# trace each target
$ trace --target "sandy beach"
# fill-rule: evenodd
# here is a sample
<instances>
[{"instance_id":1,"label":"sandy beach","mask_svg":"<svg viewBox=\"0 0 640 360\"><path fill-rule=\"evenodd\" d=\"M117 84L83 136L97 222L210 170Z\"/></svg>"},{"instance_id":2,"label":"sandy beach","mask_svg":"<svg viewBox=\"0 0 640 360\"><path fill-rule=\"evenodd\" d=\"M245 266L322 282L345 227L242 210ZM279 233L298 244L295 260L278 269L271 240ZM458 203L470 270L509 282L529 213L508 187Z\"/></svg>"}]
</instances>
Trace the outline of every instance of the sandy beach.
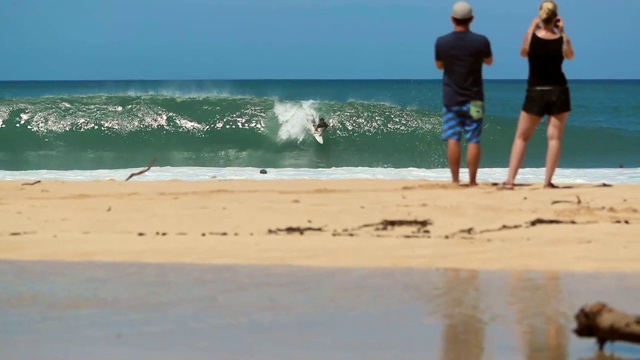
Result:
<instances>
[{"instance_id":1,"label":"sandy beach","mask_svg":"<svg viewBox=\"0 0 640 360\"><path fill-rule=\"evenodd\" d=\"M114 261L225 264L298 265L332 267L407 267L518 270L637 271L640 267L636 254L640 253L640 185L571 184L562 189L546 190L537 183L507 191L487 183L475 188L456 187L449 184L426 181L366 180L308 180L270 181L211 180L207 181L130 181L42 182L32 185L19 181L0 182L0 260Z\"/></svg>"}]
</instances>

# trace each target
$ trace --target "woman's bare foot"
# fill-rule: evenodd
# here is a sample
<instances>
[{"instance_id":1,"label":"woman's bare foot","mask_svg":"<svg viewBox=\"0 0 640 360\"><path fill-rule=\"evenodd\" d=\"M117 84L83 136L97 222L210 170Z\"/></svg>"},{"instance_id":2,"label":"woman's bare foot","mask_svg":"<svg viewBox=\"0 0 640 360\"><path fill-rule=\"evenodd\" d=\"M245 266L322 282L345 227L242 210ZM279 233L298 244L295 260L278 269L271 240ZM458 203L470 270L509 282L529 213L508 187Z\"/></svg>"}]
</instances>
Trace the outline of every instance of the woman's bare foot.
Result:
<instances>
[{"instance_id":1,"label":"woman's bare foot","mask_svg":"<svg viewBox=\"0 0 640 360\"><path fill-rule=\"evenodd\" d=\"M513 190L514 188L514 184L512 183L507 182L503 182L502 185L502 189L505 190Z\"/></svg>"}]
</instances>

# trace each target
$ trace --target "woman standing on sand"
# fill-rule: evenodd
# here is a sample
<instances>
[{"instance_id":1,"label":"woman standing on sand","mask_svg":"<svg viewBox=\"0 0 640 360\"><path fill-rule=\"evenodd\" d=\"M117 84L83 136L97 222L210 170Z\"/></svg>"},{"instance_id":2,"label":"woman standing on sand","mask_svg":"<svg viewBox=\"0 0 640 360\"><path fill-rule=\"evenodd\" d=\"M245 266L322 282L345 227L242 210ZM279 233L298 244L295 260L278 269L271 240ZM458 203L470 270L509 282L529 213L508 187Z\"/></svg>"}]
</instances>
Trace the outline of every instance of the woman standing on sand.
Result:
<instances>
[{"instance_id":1,"label":"woman standing on sand","mask_svg":"<svg viewBox=\"0 0 640 360\"><path fill-rule=\"evenodd\" d=\"M565 33L563 20L559 17L557 4L553 1L544 1L540 6L538 15L531 24L526 34L521 50L521 55L528 58L529 68L526 96L521 111L511 152L508 177L502 186L506 189L513 189L515 178L524 158L527 144L543 116L548 115L547 138L548 142L544 188L556 188L551 180L559 162L561 151L561 142L566 123L571 107L570 94L566 78L561 67L565 58L571 60L575 55L569 38Z\"/></svg>"}]
</instances>

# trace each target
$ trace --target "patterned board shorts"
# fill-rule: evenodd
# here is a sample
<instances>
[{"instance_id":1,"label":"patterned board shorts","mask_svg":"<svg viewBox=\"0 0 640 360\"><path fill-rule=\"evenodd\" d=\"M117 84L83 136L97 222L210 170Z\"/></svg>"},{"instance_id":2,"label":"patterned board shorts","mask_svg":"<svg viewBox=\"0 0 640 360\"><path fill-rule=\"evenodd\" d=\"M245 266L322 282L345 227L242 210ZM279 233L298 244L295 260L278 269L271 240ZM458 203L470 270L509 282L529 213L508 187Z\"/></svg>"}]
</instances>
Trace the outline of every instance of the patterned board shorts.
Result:
<instances>
[{"instance_id":1,"label":"patterned board shorts","mask_svg":"<svg viewBox=\"0 0 640 360\"><path fill-rule=\"evenodd\" d=\"M476 101L462 105L449 107L445 106L443 110L444 114L443 117L442 136L443 140L451 140L460 141L463 133L467 143L480 143L480 139L483 125L483 115L484 107L482 102Z\"/></svg>"}]
</instances>

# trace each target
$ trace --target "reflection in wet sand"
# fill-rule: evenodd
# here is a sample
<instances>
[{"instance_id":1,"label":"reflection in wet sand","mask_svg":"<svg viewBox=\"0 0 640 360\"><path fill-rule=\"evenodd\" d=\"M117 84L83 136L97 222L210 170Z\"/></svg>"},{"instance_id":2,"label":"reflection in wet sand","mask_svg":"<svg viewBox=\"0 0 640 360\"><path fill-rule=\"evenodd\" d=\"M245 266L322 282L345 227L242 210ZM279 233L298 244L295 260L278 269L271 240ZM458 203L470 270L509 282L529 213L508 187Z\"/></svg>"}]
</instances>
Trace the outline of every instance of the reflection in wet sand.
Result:
<instances>
[{"instance_id":1,"label":"reflection in wet sand","mask_svg":"<svg viewBox=\"0 0 640 360\"><path fill-rule=\"evenodd\" d=\"M640 293L630 292L640 286L640 278L632 274L570 274L514 273L416 269L329 269L325 268L104 263L0 262L0 360L67 358L98 359L334 359L440 359L444 360L517 359L599 359L593 341L577 338L570 333L573 313L585 302L608 301L614 306L632 311L640 304ZM606 351L616 355L606 360L640 359L639 347L617 343Z\"/></svg>"},{"instance_id":2,"label":"reflection in wet sand","mask_svg":"<svg viewBox=\"0 0 640 360\"><path fill-rule=\"evenodd\" d=\"M456 360L460 359L479 360L483 358L484 348L485 325L480 313L480 308L479 275L478 271L450 270L444 276L444 285L440 294L443 298L444 308L442 312L444 325L442 337L441 360Z\"/></svg>"},{"instance_id":3,"label":"reflection in wet sand","mask_svg":"<svg viewBox=\"0 0 640 360\"><path fill-rule=\"evenodd\" d=\"M568 333L571 319L563 308L562 291L559 274L555 273L533 274L527 274L520 272L516 272L511 275L511 297L510 305L516 313L515 325L521 340L522 352L525 359L530 360L546 359L551 360L561 360L568 359Z\"/></svg>"}]
</instances>

